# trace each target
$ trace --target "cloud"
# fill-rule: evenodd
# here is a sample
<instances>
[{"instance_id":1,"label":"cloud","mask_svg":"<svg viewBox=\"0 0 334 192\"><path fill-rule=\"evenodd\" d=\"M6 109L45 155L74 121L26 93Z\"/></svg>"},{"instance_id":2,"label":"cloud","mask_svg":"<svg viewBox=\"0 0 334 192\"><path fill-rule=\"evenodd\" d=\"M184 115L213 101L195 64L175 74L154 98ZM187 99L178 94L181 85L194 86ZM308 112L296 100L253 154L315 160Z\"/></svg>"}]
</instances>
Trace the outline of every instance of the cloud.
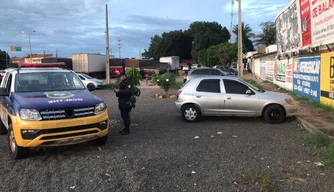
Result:
<instances>
[{"instance_id":1,"label":"cloud","mask_svg":"<svg viewBox=\"0 0 334 192\"><path fill-rule=\"evenodd\" d=\"M29 47L28 34L31 33L32 53L42 53L43 51L54 54L58 48L58 56L71 56L72 53L85 52L98 52L105 53L105 4L108 3L109 13L109 25L110 47L114 55L118 55L118 50L117 40L121 39L121 48L122 56L127 57L134 57L138 56L138 49L148 48L150 42L150 38L157 34L161 34L172 30L187 29L192 21L216 21L229 28L230 24L230 16L231 4L214 0L207 0L204 2L196 2L189 0L171 0L163 4L161 2L152 0L144 0L140 1L134 0L123 1L119 0L108 1L104 0L60 0L56 1L48 0L10 0L2 2L0 14L0 49L7 50L11 45L22 46L23 51L10 53L11 56L21 56L29 53ZM254 29L260 22L268 20L260 16L264 14L274 18L281 8L288 4L288 0L259 1L251 0L244 0L243 19ZM234 17L237 22L237 13ZM23 35L20 31L24 31Z\"/></svg>"}]
</instances>

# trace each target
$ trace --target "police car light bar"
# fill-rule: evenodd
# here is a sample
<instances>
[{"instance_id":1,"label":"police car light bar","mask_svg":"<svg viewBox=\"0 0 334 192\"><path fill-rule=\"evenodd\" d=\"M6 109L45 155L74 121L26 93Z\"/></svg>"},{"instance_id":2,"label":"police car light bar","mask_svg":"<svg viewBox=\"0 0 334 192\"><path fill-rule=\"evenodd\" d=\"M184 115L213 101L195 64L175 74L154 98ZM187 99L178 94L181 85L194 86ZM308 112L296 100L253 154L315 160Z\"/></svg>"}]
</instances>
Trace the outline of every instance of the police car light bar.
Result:
<instances>
[{"instance_id":1,"label":"police car light bar","mask_svg":"<svg viewBox=\"0 0 334 192\"><path fill-rule=\"evenodd\" d=\"M18 65L20 67L43 67L41 68L48 67L62 67L66 65L64 62L52 63L40 63L42 64L34 63L29 63L19 62Z\"/></svg>"}]
</instances>

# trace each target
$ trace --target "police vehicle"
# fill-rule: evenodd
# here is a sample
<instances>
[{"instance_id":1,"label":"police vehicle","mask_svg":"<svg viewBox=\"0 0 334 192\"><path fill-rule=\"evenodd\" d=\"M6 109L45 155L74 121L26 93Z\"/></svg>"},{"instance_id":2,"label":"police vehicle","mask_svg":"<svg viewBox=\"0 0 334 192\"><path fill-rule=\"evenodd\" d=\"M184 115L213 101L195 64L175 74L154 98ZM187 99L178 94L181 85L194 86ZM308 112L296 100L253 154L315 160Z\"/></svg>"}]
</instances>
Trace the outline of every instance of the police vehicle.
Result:
<instances>
[{"instance_id":1,"label":"police vehicle","mask_svg":"<svg viewBox=\"0 0 334 192\"><path fill-rule=\"evenodd\" d=\"M19 63L18 68L7 70L0 86L0 134L7 134L8 144L10 153L13 158L17 159L25 157L28 153L29 148L67 145L90 141L100 145L104 145L108 137L108 128L109 122L107 106L101 99L93 95L90 91L94 90L96 86L86 88L74 71L60 68L66 63L29 64L31 63Z\"/></svg>"}]
</instances>

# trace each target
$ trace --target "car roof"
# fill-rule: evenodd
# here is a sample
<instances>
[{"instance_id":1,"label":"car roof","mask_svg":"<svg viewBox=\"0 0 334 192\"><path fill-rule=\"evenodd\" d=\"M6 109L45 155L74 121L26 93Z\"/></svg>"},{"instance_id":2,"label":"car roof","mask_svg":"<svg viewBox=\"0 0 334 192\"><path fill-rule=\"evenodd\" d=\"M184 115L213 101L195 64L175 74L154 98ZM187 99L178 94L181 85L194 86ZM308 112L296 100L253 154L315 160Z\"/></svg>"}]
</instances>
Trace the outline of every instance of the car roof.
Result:
<instances>
[{"instance_id":1,"label":"car roof","mask_svg":"<svg viewBox=\"0 0 334 192\"><path fill-rule=\"evenodd\" d=\"M9 71L13 73L27 73L44 72L71 72L71 70L54 67L50 68L50 67L45 68L37 67L31 67L27 68L23 68L17 69L19 68L8 70Z\"/></svg>"},{"instance_id":2,"label":"car roof","mask_svg":"<svg viewBox=\"0 0 334 192\"><path fill-rule=\"evenodd\" d=\"M235 80L239 80L242 78L238 76L228 76L212 75L203 75L201 76L197 76L192 79L195 79L201 81L201 80L208 79L226 79Z\"/></svg>"}]
</instances>

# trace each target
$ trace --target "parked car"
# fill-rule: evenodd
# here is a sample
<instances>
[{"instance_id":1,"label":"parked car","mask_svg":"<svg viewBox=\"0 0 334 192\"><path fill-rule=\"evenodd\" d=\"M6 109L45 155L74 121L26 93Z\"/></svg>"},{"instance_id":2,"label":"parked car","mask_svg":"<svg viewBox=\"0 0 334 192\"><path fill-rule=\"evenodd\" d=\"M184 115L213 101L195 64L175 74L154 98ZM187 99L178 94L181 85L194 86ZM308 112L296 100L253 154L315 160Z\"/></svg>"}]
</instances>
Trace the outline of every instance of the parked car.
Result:
<instances>
[{"instance_id":1,"label":"parked car","mask_svg":"<svg viewBox=\"0 0 334 192\"><path fill-rule=\"evenodd\" d=\"M233 76L234 74L229 73L218 68L200 67L202 68L192 68L188 73L184 75L184 82L185 82L193 78L193 77L208 76L216 75L225 76Z\"/></svg>"},{"instance_id":2,"label":"parked car","mask_svg":"<svg viewBox=\"0 0 334 192\"><path fill-rule=\"evenodd\" d=\"M185 83L183 85L177 92L177 97L175 104L178 112L181 112L183 119L188 122L193 122L198 120L202 116L263 116L265 121L274 124L281 123L286 117L295 115L297 111L297 107L294 99L290 96L286 94L261 90L240 78L231 76L206 76L191 79Z\"/></svg>"},{"instance_id":3,"label":"parked car","mask_svg":"<svg viewBox=\"0 0 334 192\"><path fill-rule=\"evenodd\" d=\"M96 144L103 145L107 142L109 129L109 119L107 106L101 99L91 93L96 88L92 86L85 87L78 77L73 71L60 68L65 66L65 63L46 63L42 64L18 63L19 68L7 70L0 87L0 134L7 134L7 139L10 155L14 159L25 158L28 154L30 148L57 146L68 145L91 141ZM5 140L5 137L0 138Z\"/></svg>"},{"instance_id":4,"label":"parked car","mask_svg":"<svg viewBox=\"0 0 334 192\"><path fill-rule=\"evenodd\" d=\"M89 83L90 84L95 86L95 88L102 88L104 84L104 82L103 81L92 77L86 74L82 73L77 73L77 74L86 87L88 87Z\"/></svg>"}]
</instances>

